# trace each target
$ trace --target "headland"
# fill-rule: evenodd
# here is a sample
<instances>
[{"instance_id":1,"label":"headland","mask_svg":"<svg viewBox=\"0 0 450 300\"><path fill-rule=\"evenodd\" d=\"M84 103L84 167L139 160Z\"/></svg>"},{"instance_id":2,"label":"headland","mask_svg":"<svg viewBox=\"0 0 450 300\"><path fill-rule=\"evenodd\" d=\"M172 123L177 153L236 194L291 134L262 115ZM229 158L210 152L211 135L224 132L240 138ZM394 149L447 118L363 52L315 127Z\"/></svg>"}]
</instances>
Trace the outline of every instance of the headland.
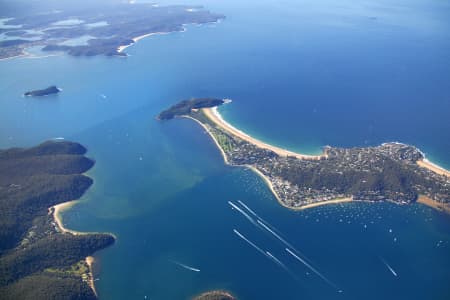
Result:
<instances>
[{"instance_id":1,"label":"headland","mask_svg":"<svg viewBox=\"0 0 450 300\"><path fill-rule=\"evenodd\" d=\"M0 293L4 299L96 299L92 273L92 256L95 252L113 244L116 238L110 234L77 232L64 228L58 213L74 204L74 199L79 199L92 184L92 179L83 174L94 165L94 161L84 156L86 150L81 144L65 141L49 141L32 148L13 148L0 151L0 226L2 230L0 234Z\"/></svg>"}]
</instances>

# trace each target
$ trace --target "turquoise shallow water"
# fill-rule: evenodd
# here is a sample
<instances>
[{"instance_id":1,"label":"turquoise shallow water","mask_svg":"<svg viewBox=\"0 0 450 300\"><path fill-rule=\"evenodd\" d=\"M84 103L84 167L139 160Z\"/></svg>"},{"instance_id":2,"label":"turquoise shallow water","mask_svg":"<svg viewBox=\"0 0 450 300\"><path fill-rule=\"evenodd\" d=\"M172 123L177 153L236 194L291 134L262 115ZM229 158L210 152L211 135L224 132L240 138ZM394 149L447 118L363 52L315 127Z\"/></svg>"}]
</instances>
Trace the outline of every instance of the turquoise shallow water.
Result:
<instances>
[{"instance_id":1,"label":"turquoise shallow water","mask_svg":"<svg viewBox=\"0 0 450 300\"><path fill-rule=\"evenodd\" d=\"M55 57L36 59L14 59L0 62L0 147L28 146L49 138L62 137L78 141L87 146L97 165L88 173L96 181L80 203L63 215L66 225L77 230L114 232L118 237L116 245L96 254L99 268L96 285L102 299L183 299L212 288L227 288L243 299L448 299L450 271L450 222L448 217L421 205L399 206L386 203L333 205L300 212L292 212L280 207L260 178L247 169L226 167L213 143L198 125L188 120L159 123L153 118L160 110L181 99L196 96L230 97L235 102L220 109L226 119L263 140L296 150L313 153L326 144L341 146L375 145L381 142L399 140L419 146L434 161L450 166L449 146L450 82L449 4L437 1L370 1L366 2L298 1L249 3L204 1L208 8L228 15L224 23L202 26L189 26L186 32L148 38L127 49L128 59ZM333 287L304 267L284 250L283 244L229 208L227 201L241 199L282 233L283 237L306 255L323 275L338 287ZM61 94L43 99L21 98L23 91L52 85L63 87ZM288 272L237 237L232 230L238 230L265 251L269 251L287 266ZM170 262L177 261L201 270L195 273ZM383 260L393 268L398 276L390 272Z\"/></svg>"}]
</instances>

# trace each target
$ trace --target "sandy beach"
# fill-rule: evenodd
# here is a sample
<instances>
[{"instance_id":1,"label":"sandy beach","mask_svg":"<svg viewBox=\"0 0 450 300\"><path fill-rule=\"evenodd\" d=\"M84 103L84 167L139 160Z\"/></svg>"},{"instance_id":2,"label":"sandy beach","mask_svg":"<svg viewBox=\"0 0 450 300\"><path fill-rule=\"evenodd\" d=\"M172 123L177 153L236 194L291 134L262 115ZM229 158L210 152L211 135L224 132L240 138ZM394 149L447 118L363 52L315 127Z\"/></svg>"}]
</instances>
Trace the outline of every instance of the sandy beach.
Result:
<instances>
[{"instance_id":1,"label":"sandy beach","mask_svg":"<svg viewBox=\"0 0 450 300\"><path fill-rule=\"evenodd\" d=\"M203 111L207 117L220 127L241 138L262 148L270 149L280 155L288 156L294 156L303 159L320 159L321 156L315 156L299 154L264 143L248 135L237 129L225 121L223 119L217 111L216 107L210 108L203 109ZM272 183L267 176L265 176L262 172L252 165L243 165L253 171L265 181L270 190L277 200L279 204L286 208L293 210L302 210L319 206L330 204L346 203L347 202L353 201L353 198L343 198L314 203L299 207L294 207L286 205L281 199L275 190ZM212 139L221 153L225 163L229 164L226 154L214 136L210 131L206 125L196 119L189 116L183 116L194 121L204 128L204 129Z\"/></svg>"},{"instance_id":2,"label":"sandy beach","mask_svg":"<svg viewBox=\"0 0 450 300\"><path fill-rule=\"evenodd\" d=\"M319 155L307 155L294 152L271 145L270 145L248 135L230 124L223 119L217 109L217 106L212 108L206 108L202 109L205 114L209 119L220 127L227 131L231 134L240 138L261 148L270 150L278 154L278 155L286 157L287 156L295 157L299 159L316 160L326 156L325 154Z\"/></svg>"},{"instance_id":3,"label":"sandy beach","mask_svg":"<svg viewBox=\"0 0 450 300\"><path fill-rule=\"evenodd\" d=\"M354 201L353 198L354 197L349 197L345 198L341 198L324 201L318 202L313 203L302 206L294 209L301 210L330 204L334 204L345 203Z\"/></svg>"},{"instance_id":4,"label":"sandy beach","mask_svg":"<svg viewBox=\"0 0 450 300\"><path fill-rule=\"evenodd\" d=\"M70 208L74 205L76 204L77 200L66 202L53 206L53 213L54 219L62 233L67 233L76 234L74 235L83 234L80 232L78 232L65 228L63 224L62 219L61 213Z\"/></svg>"},{"instance_id":5,"label":"sandy beach","mask_svg":"<svg viewBox=\"0 0 450 300\"><path fill-rule=\"evenodd\" d=\"M272 184L272 183L263 173L253 166L249 165L245 165L252 170L263 179L268 186L272 193L280 204L281 205L285 207L290 209L294 209L295 208L286 205L281 199L275 190Z\"/></svg>"},{"instance_id":6,"label":"sandy beach","mask_svg":"<svg viewBox=\"0 0 450 300\"><path fill-rule=\"evenodd\" d=\"M419 195L417 202L428 206L441 211L448 213L450 213L450 205L438 202L424 195Z\"/></svg>"},{"instance_id":7,"label":"sandy beach","mask_svg":"<svg viewBox=\"0 0 450 300\"><path fill-rule=\"evenodd\" d=\"M80 232L68 229L63 225L61 213L69 209L75 205L79 200L75 200L73 201L65 202L54 206L49 209L53 209L53 217L59 228L61 233L65 234L66 233L76 235L91 234L96 232ZM85 261L89 269L88 280L87 282L95 294L97 294L95 287L94 279L93 274L93 264L95 260L93 256L87 256ZM116 235L109 233L116 239L117 239Z\"/></svg>"},{"instance_id":8,"label":"sandy beach","mask_svg":"<svg viewBox=\"0 0 450 300\"><path fill-rule=\"evenodd\" d=\"M169 32L156 32L154 33L150 33L146 34L133 38L132 39L133 42L127 45L122 45L117 48L117 52L121 53L122 52L127 48L133 45L138 42L138 41L150 36L155 35L162 34L166 34Z\"/></svg>"},{"instance_id":9,"label":"sandy beach","mask_svg":"<svg viewBox=\"0 0 450 300\"><path fill-rule=\"evenodd\" d=\"M93 264L95 261L94 257L92 256L88 256L85 261L89 268L89 279L88 283L91 288L96 296L97 296L97 293L95 287L93 273Z\"/></svg>"},{"instance_id":10,"label":"sandy beach","mask_svg":"<svg viewBox=\"0 0 450 300\"><path fill-rule=\"evenodd\" d=\"M438 174L446 176L450 178L450 171L447 170L433 163L426 159L424 159L422 160L417 161L417 162L418 165L424 168L426 168Z\"/></svg>"}]
</instances>

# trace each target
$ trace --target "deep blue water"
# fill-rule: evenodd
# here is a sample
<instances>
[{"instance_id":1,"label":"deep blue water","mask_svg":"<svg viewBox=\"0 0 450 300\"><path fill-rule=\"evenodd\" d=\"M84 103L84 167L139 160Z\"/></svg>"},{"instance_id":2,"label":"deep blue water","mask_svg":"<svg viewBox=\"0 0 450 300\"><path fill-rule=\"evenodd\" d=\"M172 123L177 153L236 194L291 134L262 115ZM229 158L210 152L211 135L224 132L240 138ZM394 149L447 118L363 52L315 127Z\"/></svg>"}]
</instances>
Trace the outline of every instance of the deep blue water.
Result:
<instances>
[{"instance_id":1,"label":"deep blue water","mask_svg":"<svg viewBox=\"0 0 450 300\"><path fill-rule=\"evenodd\" d=\"M247 169L226 167L214 145L198 125L188 120L159 123L153 118L160 110L181 99L197 96L231 97L235 102L220 109L227 120L263 140L296 150L315 153L324 145L347 146L377 145L382 142L397 140L417 145L435 162L450 167L450 5L441 1L397 1L286 1L282 2L260 1L253 3L202 1L209 9L226 14L227 19L219 24L189 27L186 32L148 38L127 49L130 56L125 59L58 56L38 59L15 59L0 62L0 147L29 146L52 137L63 137L84 143L97 165L88 173L96 181L80 203L64 215L64 223L77 230L114 232L118 237L116 245L96 254L99 269L96 284L101 299L183 299L209 289L221 288L230 290L242 299L448 299L450 271L450 220L447 216L420 205L402 206L364 203L328 206L297 213L280 207L260 178ZM229 207L227 201L241 199L281 232L284 238L308 257L322 274L338 287L333 287L303 267L287 253L281 243L255 226ZM59 95L37 100L20 97L24 91L47 86L55 83L64 89ZM236 229L266 251L270 251L288 267L288 272L238 238L232 231ZM187 271L170 260L198 268L200 272ZM386 261L399 275L394 277L382 260Z\"/></svg>"}]
</instances>

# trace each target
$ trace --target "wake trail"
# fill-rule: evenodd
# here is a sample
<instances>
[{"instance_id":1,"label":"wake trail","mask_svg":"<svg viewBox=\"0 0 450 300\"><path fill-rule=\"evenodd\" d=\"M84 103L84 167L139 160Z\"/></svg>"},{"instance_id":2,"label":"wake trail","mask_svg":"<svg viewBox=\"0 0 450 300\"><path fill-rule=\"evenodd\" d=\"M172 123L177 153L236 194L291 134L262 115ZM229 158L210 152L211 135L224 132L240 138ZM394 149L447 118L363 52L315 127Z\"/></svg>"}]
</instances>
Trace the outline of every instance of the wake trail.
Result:
<instances>
[{"instance_id":1,"label":"wake trail","mask_svg":"<svg viewBox=\"0 0 450 300\"><path fill-rule=\"evenodd\" d=\"M239 207L232 202L230 201L228 201L228 202L232 208L236 209L239 212L252 223L252 224L257 225L254 219L252 218L245 212Z\"/></svg>"},{"instance_id":2,"label":"wake trail","mask_svg":"<svg viewBox=\"0 0 450 300\"><path fill-rule=\"evenodd\" d=\"M233 232L237 235L242 239L245 241L259 252L265 256L267 256L267 254L260 248L255 244L248 239L237 230L235 229L233 229Z\"/></svg>"},{"instance_id":3,"label":"wake trail","mask_svg":"<svg viewBox=\"0 0 450 300\"><path fill-rule=\"evenodd\" d=\"M200 272L200 269L195 268L184 264L177 261L171 260L169 261L185 269L196 272Z\"/></svg>"},{"instance_id":4,"label":"wake trail","mask_svg":"<svg viewBox=\"0 0 450 300\"><path fill-rule=\"evenodd\" d=\"M254 216L261 219L256 213L245 204L240 200L237 201L248 211Z\"/></svg>"},{"instance_id":5,"label":"wake trail","mask_svg":"<svg viewBox=\"0 0 450 300\"><path fill-rule=\"evenodd\" d=\"M274 236L286 246L294 250L298 255L302 256L304 260L311 262L304 254L287 241L281 236L281 232L278 230L268 222L261 217L244 203L242 201L238 200L239 205L240 204L248 211L254 216L258 218L257 223Z\"/></svg>"},{"instance_id":6,"label":"wake trail","mask_svg":"<svg viewBox=\"0 0 450 300\"><path fill-rule=\"evenodd\" d=\"M289 269L289 268L277 258L268 251L264 251L259 247L247 238L237 230L233 228L233 231L236 235L242 239L250 245L260 253L266 257L270 259L279 266L287 272L293 277L296 279L298 279Z\"/></svg>"},{"instance_id":7,"label":"wake trail","mask_svg":"<svg viewBox=\"0 0 450 300\"><path fill-rule=\"evenodd\" d=\"M307 262L305 260L298 256L288 248L285 248L286 251L290 254L296 259L302 263L308 268L321 278L328 284L334 288L338 290L338 292L342 292L343 291L339 289L336 284L335 284L323 275L317 270Z\"/></svg>"},{"instance_id":8,"label":"wake trail","mask_svg":"<svg viewBox=\"0 0 450 300\"><path fill-rule=\"evenodd\" d=\"M394 269L381 257L380 258L380 259L385 265L393 275L397 277L398 275Z\"/></svg>"},{"instance_id":9,"label":"wake trail","mask_svg":"<svg viewBox=\"0 0 450 300\"><path fill-rule=\"evenodd\" d=\"M266 255L271 259L279 266L295 279L299 281L301 280L288 268L288 267L272 254L268 251L266 251Z\"/></svg>"}]
</instances>

